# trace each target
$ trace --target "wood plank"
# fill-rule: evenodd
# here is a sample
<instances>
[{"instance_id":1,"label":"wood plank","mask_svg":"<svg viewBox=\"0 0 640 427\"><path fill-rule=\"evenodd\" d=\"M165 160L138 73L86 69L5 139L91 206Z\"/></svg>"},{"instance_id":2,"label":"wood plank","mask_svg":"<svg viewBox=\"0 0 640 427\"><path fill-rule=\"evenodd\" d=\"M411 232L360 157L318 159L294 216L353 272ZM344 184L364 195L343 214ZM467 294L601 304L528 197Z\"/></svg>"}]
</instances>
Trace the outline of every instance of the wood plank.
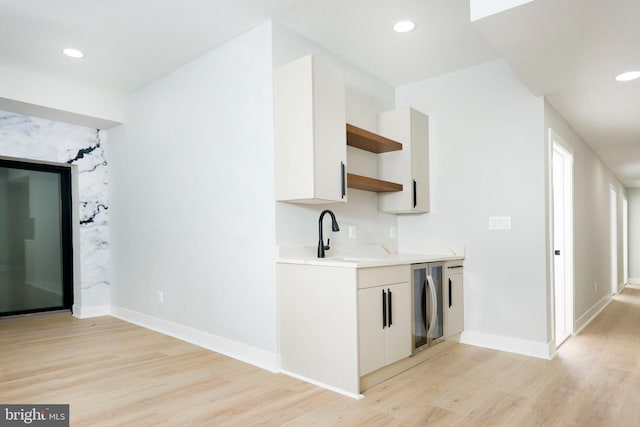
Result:
<instances>
[{"instance_id":1,"label":"wood plank","mask_svg":"<svg viewBox=\"0 0 640 427\"><path fill-rule=\"evenodd\" d=\"M363 129L357 127L347 123L346 127L347 131L347 145L350 146L368 151L376 154L402 150L402 144L393 140Z\"/></svg>"},{"instance_id":2,"label":"wood plank","mask_svg":"<svg viewBox=\"0 0 640 427\"><path fill-rule=\"evenodd\" d=\"M402 191L403 187L401 184L381 180L350 173L347 173L347 184L348 188L374 192L387 192Z\"/></svg>"}]
</instances>

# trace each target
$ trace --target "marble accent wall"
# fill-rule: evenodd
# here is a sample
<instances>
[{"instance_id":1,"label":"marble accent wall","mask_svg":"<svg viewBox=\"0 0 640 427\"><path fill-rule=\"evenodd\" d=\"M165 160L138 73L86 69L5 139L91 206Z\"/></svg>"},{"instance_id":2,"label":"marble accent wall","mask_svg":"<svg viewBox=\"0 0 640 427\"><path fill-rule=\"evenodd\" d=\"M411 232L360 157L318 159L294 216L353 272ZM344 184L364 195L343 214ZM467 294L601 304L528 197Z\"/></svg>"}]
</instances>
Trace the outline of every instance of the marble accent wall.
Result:
<instances>
[{"instance_id":1,"label":"marble accent wall","mask_svg":"<svg viewBox=\"0 0 640 427\"><path fill-rule=\"evenodd\" d=\"M80 302L82 309L107 307L110 303L110 292L108 276L109 256L108 223L108 166L105 149L106 132L95 129L0 111L0 156L5 156L28 160L37 160L77 165L78 177L79 211L80 268L81 283L74 285L75 292L74 299L76 307Z\"/></svg>"}]
</instances>

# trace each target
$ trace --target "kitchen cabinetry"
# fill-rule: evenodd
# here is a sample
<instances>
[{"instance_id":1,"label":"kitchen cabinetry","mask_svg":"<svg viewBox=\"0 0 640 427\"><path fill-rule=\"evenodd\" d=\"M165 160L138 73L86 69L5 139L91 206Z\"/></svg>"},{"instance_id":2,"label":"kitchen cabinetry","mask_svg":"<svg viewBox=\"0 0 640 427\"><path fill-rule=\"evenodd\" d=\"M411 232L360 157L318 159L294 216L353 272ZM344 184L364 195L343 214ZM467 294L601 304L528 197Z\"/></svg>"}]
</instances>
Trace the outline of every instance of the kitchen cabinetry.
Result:
<instances>
[{"instance_id":1,"label":"kitchen cabinetry","mask_svg":"<svg viewBox=\"0 0 640 427\"><path fill-rule=\"evenodd\" d=\"M404 190L397 192L382 193L378 195L378 203L380 211L392 213L417 213L428 212L430 207L429 178L428 118L427 116L411 108L407 108L378 114L378 133L383 136L402 143L402 150L378 154L378 179L402 184Z\"/></svg>"},{"instance_id":2,"label":"kitchen cabinetry","mask_svg":"<svg viewBox=\"0 0 640 427\"><path fill-rule=\"evenodd\" d=\"M382 267L373 269L361 270L359 274L358 289L358 316L360 377L411 355L411 291L407 265L397 267ZM386 276L387 284L379 285L379 280L375 279Z\"/></svg>"},{"instance_id":3,"label":"kitchen cabinetry","mask_svg":"<svg viewBox=\"0 0 640 427\"><path fill-rule=\"evenodd\" d=\"M463 283L463 266L461 261L445 263L445 308L446 312L445 319L446 324L445 329L446 337L454 336L461 333L464 328L464 306Z\"/></svg>"},{"instance_id":4,"label":"kitchen cabinetry","mask_svg":"<svg viewBox=\"0 0 640 427\"><path fill-rule=\"evenodd\" d=\"M274 73L274 94L275 162L276 200L301 203L347 202L346 185L346 137L345 88L343 72L311 55L309 55L277 68Z\"/></svg>"},{"instance_id":5,"label":"kitchen cabinetry","mask_svg":"<svg viewBox=\"0 0 640 427\"><path fill-rule=\"evenodd\" d=\"M412 291L412 273L416 264L443 265L437 258L426 256L391 257L388 261L348 261L344 259L319 259L304 257L279 258L277 266L278 328L281 369L283 373L353 397L361 397L361 392L414 366L441 350L446 342L412 355L414 325ZM461 261L452 261L449 257L450 265L461 265ZM453 307L457 307L457 295L453 294ZM444 286L446 299L448 287Z\"/></svg>"}]
</instances>

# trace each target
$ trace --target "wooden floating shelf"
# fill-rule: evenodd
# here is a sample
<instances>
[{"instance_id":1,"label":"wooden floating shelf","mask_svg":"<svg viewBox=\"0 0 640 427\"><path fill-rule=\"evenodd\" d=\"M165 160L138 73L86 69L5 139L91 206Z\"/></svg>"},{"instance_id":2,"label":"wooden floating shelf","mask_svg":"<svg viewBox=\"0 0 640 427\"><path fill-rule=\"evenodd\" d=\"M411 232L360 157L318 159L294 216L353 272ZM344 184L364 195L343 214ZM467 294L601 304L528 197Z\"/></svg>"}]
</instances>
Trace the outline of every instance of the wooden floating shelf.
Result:
<instances>
[{"instance_id":1,"label":"wooden floating shelf","mask_svg":"<svg viewBox=\"0 0 640 427\"><path fill-rule=\"evenodd\" d=\"M368 151L374 153L384 153L386 152L402 150L402 144L393 140L384 137L352 125L347 123L346 125L347 133L347 145Z\"/></svg>"},{"instance_id":2,"label":"wooden floating shelf","mask_svg":"<svg viewBox=\"0 0 640 427\"><path fill-rule=\"evenodd\" d=\"M349 173L347 173L347 184L348 188L374 192L388 192L403 191L403 185L401 184L391 182Z\"/></svg>"}]
</instances>

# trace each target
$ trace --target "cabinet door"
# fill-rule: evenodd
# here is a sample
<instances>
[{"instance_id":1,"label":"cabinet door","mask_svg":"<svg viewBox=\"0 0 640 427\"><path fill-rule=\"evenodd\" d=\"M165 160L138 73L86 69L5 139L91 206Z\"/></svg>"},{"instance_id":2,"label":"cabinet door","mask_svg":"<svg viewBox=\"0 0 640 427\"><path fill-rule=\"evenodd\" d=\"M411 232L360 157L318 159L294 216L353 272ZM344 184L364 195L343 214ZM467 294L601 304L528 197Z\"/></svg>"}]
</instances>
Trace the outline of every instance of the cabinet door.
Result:
<instances>
[{"instance_id":1,"label":"cabinet door","mask_svg":"<svg viewBox=\"0 0 640 427\"><path fill-rule=\"evenodd\" d=\"M387 330L387 359L386 364L390 364L407 357L411 356L412 346L411 298L411 288L409 282L387 286L387 292L391 292L391 311L390 322L391 324Z\"/></svg>"},{"instance_id":2,"label":"cabinet door","mask_svg":"<svg viewBox=\"0 0 640 427\"><path fill-rule=\"evenodd\" d=\"M359 372L360 376L365 375L386 365L386 336L387 330L386 325L383 321L383 308L387 298L386 287L374 287L358 290L359 352L359 357L360 365Z\"/></svg>"},{"instance_id":3,"label":"cabinet door","mask_svg":"<svg viewBox=\"0 0 640 427\"><path fill-rule=\"evenodd\" d=\"M464 314L463 291L463 278L462 269L454 269L448 268L448 277L446 285L446 312L447 336L453 336L462 332L464 328Z\"/></svg>"},{"instance_id":4,"label":"cabinet door","mask_svg":"<svg viewBox=\"0 0 640 427\"><path fill-rule=\"evenodd\" d=\"M276 200L300 203L346 202L346 165L346 126L344 77L342 70L309 55L277 68L274 73L274 107Z\"/></svg>"},{"instance_id":5,"label":"cabinet door","mask_svg":"<svg viewBox=\"0 0 640 427\"><path fill-rule=\"evenodd\" d=\"M411 122L411 164L413 193L412 198L413 203L412 210L415 212L429 212L430 208L429 169L428 130L428 117L410 108Z\"/></svg>"},{"instance_id":6,"label":"cabinet door","mask_svg":"<svg viewBox=\"0 0 640 427\"><path fill-rule=\"evenodd\" d=\"M314 60L313 92L314 118L314 124L315 194L315 198L320 200L338 202L347 202L346 185L346 130L345 89L342 71L326 63Z\"/></svg>"},{"instance_id":7,"label":"cabinet door","mask_svg":"<svg viewBox=\"0 0 640 427\"><path fill-rule=\"evenodd\" d=\"M402 143L403 148L399 151L378 154L378 174L380 179L403 184L403 191L399 192L380 193L378 197L379 211L395 213L407 213L428 212L430 207L429 194L428 116L410 108L406 108L378 114L378 134Z\"/></svg>"}]
</instances>

